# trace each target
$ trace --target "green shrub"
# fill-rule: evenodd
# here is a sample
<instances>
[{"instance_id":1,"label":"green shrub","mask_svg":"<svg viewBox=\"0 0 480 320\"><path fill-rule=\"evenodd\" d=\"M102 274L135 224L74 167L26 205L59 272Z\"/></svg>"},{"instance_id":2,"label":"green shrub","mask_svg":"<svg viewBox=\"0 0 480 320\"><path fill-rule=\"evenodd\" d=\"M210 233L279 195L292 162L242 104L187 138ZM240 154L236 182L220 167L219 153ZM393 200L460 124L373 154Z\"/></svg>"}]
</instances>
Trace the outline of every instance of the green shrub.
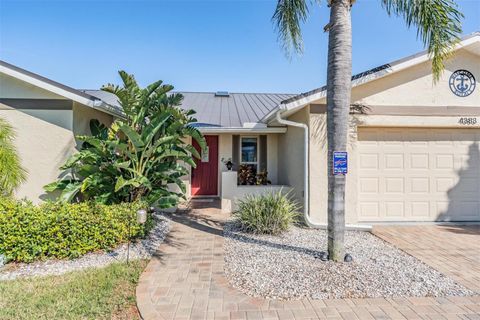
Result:
<instances>
[{"instance_id":1,"label":"green shrub","mask_svg":"<svg viewBox=\"0 0 480 320\"><path fill-rule=\"evenodd\" d=\"M138 202L113 205L106 205L86 202L74 204L54 202L35 205L27 201L19 201L9 198L0 198L0 253L6 256L7 261L26 262L31 262L38 259L53 258L74 258L93 251L111 249L128 240L128 223L130 219L130 234L132 238L143 237L153 223L151 217L144 227L136 223L136 211L141 208L145 208L146 204Z\"/></svg>"},{"instance_id":2,"label":"green shrub","mask_svg":"<svg viewBox=\"0 0 480 320\"><path fill-rule=\"evenodd\" d=\"M239 201L238 206L238 210L234 212L234 216L245 231L261 234L278 234L288 229L293 222L295 222L298 216L298 205L295 201L290 199L288 195L279 191L277 192L270 192L260 195L247 195L244 199Z\"/></svg>"}]
</instances>

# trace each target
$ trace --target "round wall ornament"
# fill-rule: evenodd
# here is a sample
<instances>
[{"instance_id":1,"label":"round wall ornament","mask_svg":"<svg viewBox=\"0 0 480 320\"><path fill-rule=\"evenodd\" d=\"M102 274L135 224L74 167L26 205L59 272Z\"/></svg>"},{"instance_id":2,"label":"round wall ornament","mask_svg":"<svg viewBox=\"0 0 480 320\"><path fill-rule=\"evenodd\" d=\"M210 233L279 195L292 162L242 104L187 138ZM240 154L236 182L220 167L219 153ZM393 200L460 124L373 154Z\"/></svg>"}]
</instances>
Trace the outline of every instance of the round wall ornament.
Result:
<instances>
[{"instance_id":1,"label":"round wall ornament","mask_svg":"<svg viewBox=\"0 0 480 320\"><path fill-rule=\"evenodd\" d=\"M465 97L470 95L475 89L476 83L475 78L472 73L466 70L461 69L456 71L451 74L449 81L449 86L452 92L456 95L460 97Z\"/></svg>"}]
</instances>

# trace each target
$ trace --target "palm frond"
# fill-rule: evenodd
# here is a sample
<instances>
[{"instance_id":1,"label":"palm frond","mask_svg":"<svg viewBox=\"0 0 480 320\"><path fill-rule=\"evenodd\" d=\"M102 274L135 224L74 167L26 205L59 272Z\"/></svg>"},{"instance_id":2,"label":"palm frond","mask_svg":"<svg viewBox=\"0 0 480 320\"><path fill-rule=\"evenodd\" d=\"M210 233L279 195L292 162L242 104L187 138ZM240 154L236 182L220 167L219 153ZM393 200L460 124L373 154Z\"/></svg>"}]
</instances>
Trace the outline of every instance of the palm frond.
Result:
<instances>
[{"instance_id":1,"label":"palm frond","mask_svg":"<svg viewBox=\"0 0 480 320\"><path fill-rule=\"evenodd\" d=\"M298 53L303 53L303 42L302 37L301 24L305 22L308 16L309 11L307 2L304 0L278 0L277 5L272 20L276 26L278 34L278 38L288 55L293 50Z\"/></svg>"},{"instance_id":2,"label":"palm frond","mask_svg":"<svg viewBox=\"0 0 480 320\"><path fill-rule=\"evenodd\" d=\"M454 0L382 0L382 4L389 15L395 15L403 18L409 28L412 25L417 28L417 35L422 41L432 59L432 70L435 82L438 80L445 67L444 61L451 56L452 50L460 38L462 32L461 23L463 16Z\"/></svg>"},{"instance_id":3,"label":"palm frond","mask_svg":"<svg viewBox=\"0 0 480 320\"><path fill-rule=\"evenodd\" d=\"M15 147L14 142L15 133L13 128L5 119L0 119L0 195L10 195L21 183L25 181L27 175L25 169L22 168L20 157Z\"/></svg>"}]
</instances>

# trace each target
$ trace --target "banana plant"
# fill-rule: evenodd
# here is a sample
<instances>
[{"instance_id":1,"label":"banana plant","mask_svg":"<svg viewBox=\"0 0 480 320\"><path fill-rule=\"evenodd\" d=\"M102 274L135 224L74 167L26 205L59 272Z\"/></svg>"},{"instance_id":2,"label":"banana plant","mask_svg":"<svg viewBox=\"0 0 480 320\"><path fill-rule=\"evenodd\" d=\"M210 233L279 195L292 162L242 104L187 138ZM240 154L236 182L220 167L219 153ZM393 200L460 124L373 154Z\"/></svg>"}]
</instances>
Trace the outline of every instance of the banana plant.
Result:
<instances>
[{"instance_id":1,"label":"banana plant","mask_svg":"<svg viewBox=\"0 0 480 320\"><path fill-rule=\"evenodd\" d=\"M178 107L183 97L179 94L170 93L173 87L158 81L143 89L139 87L133 76L121 71L119 71L124 86L106 85L102 89L116 95L125 113L125 118L114 121L108 128L95 119L90 122L91 136L78 136L83 143L83 149L72 156L61 169L71 172L64 178L44 187L49 192L60 191L59 201L80 201L87 199L105 203L115 203L143 199L154 205L165 208L173 206L184 196L186 189L181 178L189 173L187 166L196 167L193 157L200 158L199 152L187 141L191 139L197 141L201 148L205 148L206 143L202 135L192 124L196 121L193 110L184 110ZM170 185L177 185L181 192L173 192Z\"/></svg>"}]
</instances>

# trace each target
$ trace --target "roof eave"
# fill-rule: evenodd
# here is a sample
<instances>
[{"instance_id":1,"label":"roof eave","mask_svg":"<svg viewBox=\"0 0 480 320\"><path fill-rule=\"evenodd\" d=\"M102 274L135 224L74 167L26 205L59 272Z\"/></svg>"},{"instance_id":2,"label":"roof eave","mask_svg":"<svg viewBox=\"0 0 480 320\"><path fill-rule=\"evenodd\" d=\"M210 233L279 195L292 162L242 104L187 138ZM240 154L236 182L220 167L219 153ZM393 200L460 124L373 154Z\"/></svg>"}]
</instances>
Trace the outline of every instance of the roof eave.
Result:
<instances>
[{"instance_id":1,"label":"roof eave","mask_svg":"<svg viewBox=\"0 0 480 320\"><path fill-rule=\"evenodd\" d=\"M428 61L430 58L427 50L425 50L420 52L395 61L387 65L389 67L353 80L352 81L352 88L381 78L393 73L406 69L418 64ZM270 123L274 120L276 112L279 110L284 110L284 116L290 115L301 109L309 104L326 97L326 88L312 90L310 94L301 94L296 97L291 98L284 101L269 113L261 120L265 123ZM480 32L475 32L463 38L456 46L453 50L457 50L465 47L480 41Z\"/></svg>"},{"instance_id":2,"label":"roof eave","mask_svg":"<svg viewBox=\"0 0 480 320\"><path fill-rule=\"evenodd\" d=\"M122 117L123 113L106 103L102 100L85 93L59 83L36 74L12 65L3 61L0 61L0 72L40 88L89 107L112 115Z\"/></svg>"},{"instance_id":3,"label":"roof eave","mask_svg":"<svg viewBox=\"0 0 480 320\"><path fill-rule=\"evenodd\" d=\"M234 127L197 127L199 131L203 133L203 134L214 133L242 134L245 133L254 134L277 133L285 133L288 129L285 127L272 127L256 128Z\"/></svg>"}]
</instances>

